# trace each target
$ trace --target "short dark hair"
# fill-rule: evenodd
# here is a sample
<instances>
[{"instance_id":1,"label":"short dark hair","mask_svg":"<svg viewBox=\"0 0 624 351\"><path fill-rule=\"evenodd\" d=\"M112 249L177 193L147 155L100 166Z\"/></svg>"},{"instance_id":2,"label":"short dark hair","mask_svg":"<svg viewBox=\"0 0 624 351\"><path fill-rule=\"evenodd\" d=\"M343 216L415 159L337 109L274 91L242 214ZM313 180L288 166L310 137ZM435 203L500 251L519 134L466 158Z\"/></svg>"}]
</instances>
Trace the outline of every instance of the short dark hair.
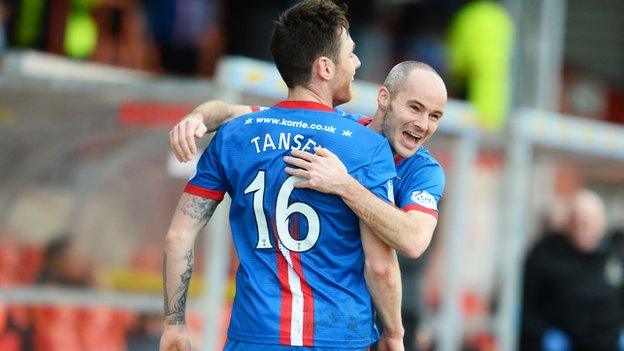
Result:
<instances>
[{"instance_id":1,"label":"short dark hair","mask_svg":"<svg viewBox=\"0 0 624 351\"><path fill-rule=\"evenodd\" d=\"M283 12L276 21L271 39L271 50L276 66L288 88L307 85L310 81L312 64L320 56L328 57L339 64L340 40L341 30L349 30L349 23L346 17L347 5L340 6L329 0L305 0Z\"/></svg>"}]
</instances>

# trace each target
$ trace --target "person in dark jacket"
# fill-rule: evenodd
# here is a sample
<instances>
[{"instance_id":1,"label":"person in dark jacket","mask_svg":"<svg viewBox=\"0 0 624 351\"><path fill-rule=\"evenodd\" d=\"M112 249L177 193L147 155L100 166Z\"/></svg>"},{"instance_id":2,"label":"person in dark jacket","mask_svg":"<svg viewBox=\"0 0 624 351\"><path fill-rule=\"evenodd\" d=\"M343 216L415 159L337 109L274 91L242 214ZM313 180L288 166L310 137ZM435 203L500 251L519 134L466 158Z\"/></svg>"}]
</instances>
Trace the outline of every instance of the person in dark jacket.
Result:
<instances>
[{"instance_id":1,"label":"person in dark jacket","mask_svg":"<svg viewBox=\"0 0 624 351\"><path fill-rule=\"evenodd\" d=\"M605 209L602 200L594 193L584 189L574 196L571 202L567 225L562 233L545 236L535 246L527 257L525 265L523 300L523 318L521 336L521 350L568 351L613 351L624 350L622 346L624 325L624 261L620 252L612 245L601 245L606 229Z\"/></svg>"}]
</instances>

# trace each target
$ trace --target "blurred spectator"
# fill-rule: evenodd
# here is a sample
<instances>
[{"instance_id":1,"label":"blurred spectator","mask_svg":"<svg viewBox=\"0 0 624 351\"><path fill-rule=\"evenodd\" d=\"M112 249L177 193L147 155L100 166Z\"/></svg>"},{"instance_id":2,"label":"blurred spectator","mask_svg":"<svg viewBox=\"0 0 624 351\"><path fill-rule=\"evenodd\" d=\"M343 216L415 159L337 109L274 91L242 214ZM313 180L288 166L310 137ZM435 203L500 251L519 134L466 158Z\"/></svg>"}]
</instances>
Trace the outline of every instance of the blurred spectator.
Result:
<instances>
[{"instance_id":1,"label":"blurred spectator","mask_svg":"<svg viewBox=\"0 0 624 351\"><path fill-rule=\"evenodd\" d=\"M457 11L458 7L455 3L455 1L425 1L411 2L407 3L402 6L400 18L401 28L398 38L398 54L397 61L411 60L416 59L427 63L433 67L443 77L447 78L447 59L446 46L444 40L444 36L450 17ZM413 19L418 17L418 21Z\"/></svg>"},{"instance_id":2,"label":"blurred spectator","mask_svg":"<svg viewBox=\"0 0 624 351\"><path fill-rule=\"evenodd\" d=\"M94 282L93 267L86 253L79 248L69 235L64 235L49 244L45 251L43 268L38 280L40 284L69 286L76 287L90 287Z\"/></svg>"},{"instance_id":3,"label":"blurred spectator","mask_svg":"<svg viewBox=\"0 0 624 351\"><path fill-rule=\"evenodd\" d=\"M96 61L136 69L154 69L154 64L150 65L149 54L153 54L149 49L153 49L148 35L140 1L136 0L99 0L93 7L93 15L97 24L98 33L97 46L92 57Z\"/></svg>"},{"instance_id":4,"label":"blurred spectator","mask_svg":"<svg viewBox=\"0 0 624 351\"><path fill-rule=\"evenodd\" d=\"M276 20L276 15L280 13L291 5L295 1L289 0L268 0L260 1L230 0L224 3L224 16L222 25L225 32L226 53L229 55L238 55L250 57L267 61L273 61L269 44L274 21Z\"/></svg>"},{"instance_id":5,"label":"blurred spectator","mask_svg":"<svg viewBox=\"0 0 624 351\"><path fill-rule=\"evenodd\" d=\"M53 306L38 306L33 308L33 341L35 350L50 351L61 350L65 351L76 350L108 351L125 350L125 335L130 315L103 307L94 307L84 308L68 305L55 305ZM68 233L50 243L45 250L43 269L39 278L39 283L47 285L64 286L79 288L93 288L95 284L93 265L86 253L74 242Z\"/></svg>"},{"instance_id":6,"label":"blurred spectator","mask_svg":"<svg viewBox=\"0 0 624 351\"><path fill-rule=\"evenodd\" d=\"M79 333L80 317L80 309L72 306L39 306L33 308L33 341L35 350L80 350L82 346ZM40 284L60 286L85 287L89 286L92 281L90 271L90 262L72 241L69 234L62 234L59 238L52 241L45 249L43 268L38 280Z\"/></svg>"},{"instance_id":7,"label":"blurred spectator","mask_svg":"<svg viewBox=\"0 0 624 351\"><path fill-rule=\"evenodd\" d=\"M457 83L465 81L466 98L476 107L480 124L485 130L497 130L503 126L508 111L510 95L511 63L513 48L514 25L511 17L502 4L491 0L478 0L469 2L455 15L449 28L448 37L449 56L450 60L449 69ZM456 88L464 84L454 84Z\"/></svg>"},{"instance_id":8,"label":"blurred spectator","mask_svg":"<svg viewBox=\"0 0 624 351\"><path fill-rule=\"evenodd\" d=\"M164 70L173 73L189 75L196 73L200 63L201 55L200 48L203 43L203 37L215 35L216 27L215 17L217 8L215 0L154 0L143 2L148 24L159 53L160 62ZM238 22L237 25L245 30L248 35L254 33L254 31ZM255 18L255 16L236 18L239 20L243 18L247 21L251 18ZM264 6L264 2L257 3ZM266 40L262 42L266 45Z\"/></svg>"},{"instance_id":9,"label":"blurred spectator","mask_svg":"<svg viewBox=\"0 0 624 351\"><path fill-rule=\"evenodd\" d=\"M624 259L613 246L601 245L606 229L605 209L602 200L594 193L587 190L582 190L573 196L569 209L566 226L562 233L545 236L535 246L527 257L525 270L523 300L523 316L521 346L521 350L572 351L608 351L621 350L618 345L624 322Z\"/></svg>"}]
</instances>

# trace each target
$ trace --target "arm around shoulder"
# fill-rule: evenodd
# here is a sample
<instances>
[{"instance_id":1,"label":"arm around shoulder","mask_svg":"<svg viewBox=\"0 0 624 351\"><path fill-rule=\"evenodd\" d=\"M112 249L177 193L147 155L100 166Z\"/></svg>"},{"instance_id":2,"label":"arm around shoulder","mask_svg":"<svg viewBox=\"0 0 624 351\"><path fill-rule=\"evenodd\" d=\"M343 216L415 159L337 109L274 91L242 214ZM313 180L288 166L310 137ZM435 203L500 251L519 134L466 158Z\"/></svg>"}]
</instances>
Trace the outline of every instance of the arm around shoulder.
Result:
<instances>
[{"instance_id":1,"label":"arm around shoulder","mask_svg":"<svg viewBox=\"0 0 624 351\"><path fill-rule=\"evenodd\" d=\"M204 124L205 124L209 131L213 131L217 129L222 125L233 118L252 112L251 106L229 104L229 103L219 100L213 100L204 103L196 107L191 113L200 116Z\"/></svg>"},{"instance_id":2,"label":"arm around shoulder","mask_svg":"<svg viewBox=\"0 0 624 351\"><path fill-rule=\"evenodd\" d=\"M352 179L339 195L364 223L366 223L383 242L410 258L418 258L428 247L437 224L437 218L429 214L416 211L405 212L379 198L354 179Z\"/></svg>"},{"instance_id":3,"label":"arm around shoulder","mask_svg":"<svg viewBox=\"0 0 624 351\"><path fill-rule=\"evenodd\" d=\"M184 117L169 131L170 146L176 157L180 162L187 162L193 159L194 155L197 153L196 138L202 138L207 132L211 132L217 130L222 125L233 118L253 111L249 106L237 105L231 105L223 101L218 100L214 100L202 104L198 106L190 113Z\"/></svg>"}]
</instances>

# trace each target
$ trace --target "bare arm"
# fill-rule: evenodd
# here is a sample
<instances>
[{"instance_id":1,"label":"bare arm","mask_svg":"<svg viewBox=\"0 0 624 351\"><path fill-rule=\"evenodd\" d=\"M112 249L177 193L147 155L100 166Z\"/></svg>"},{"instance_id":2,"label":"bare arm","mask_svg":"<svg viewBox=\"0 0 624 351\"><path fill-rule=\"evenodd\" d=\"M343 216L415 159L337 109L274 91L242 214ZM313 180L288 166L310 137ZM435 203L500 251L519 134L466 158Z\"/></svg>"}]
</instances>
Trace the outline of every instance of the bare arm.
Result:
<instances>
[{"instance_id":1,"label":"bare arm","mask_svg":"<svg viewBox=\"0 0 624 351\"><path fill-rule=\"evenodd\" d=\"M170 146L176 157L181 162L187 162L192 160L197 151L195 139L203 137L205 133L215 131L220 126L230 120L243 114L253 112L249 106L239 105L232 105L222 101L214 100L202 104L198 106L173 127L169 133L170 141Z\"/></svg>"},{"instance_id":2,"label":"bare arm","mask_svg":"<svg viewBox=\"0 0 624 351\"><path fill-rule=\"evenodd\" d=\"M338 194L363 222L370 226L385 243L398 250L407 257L418 258L428 247L437 224L437 219L432 215L413 210L405 212L387 203L375 195L350 176L348 181L342 188L337 188Z\"/></svg>"},{"instance_id":3,"label":"bare arm","mask_svg":"<svg viewBox=\"0 0 624 351\"><path fill-rule=\"evenodd\" d=\"M230 104L219 100L213 100L204 103L196 107L189 115L196 115L200 117L202 121L210 132L214 131L220 127L221 125L238 116L253 112L250 106Z\"/></svg>"},{"instance_id":4,"label":"bare arm","mask_svg":"<svg viewBox=\"0 0 624 351\"><path fill-rule=\"evenodd\" d=\"M161 350L177 350L176 346L181 350L190 350L190 344L186 330L186 323L185 314L187 294L191 277L194 258L194 245L197 234L205 225L211 217L219 202L211 199L207 199L186 193L183 194L180 199L165 239L163 266L164 294L164 332L161 341Z\"/></svg>"},{"instance_id":5,"label":"bare arm","mask_svg":"<svg viewBox=\"0 0 624 351\"><path fill-rule=\"evenodd\" d=\"M434 216L416 211L405 212L386 202L376 196L348 174L346 168L335 154L324 148L316 148L316 153L312 154L298 150L291 151L294 157L286 156L284 161L299 168L298 169L287 167L286 173L308 179L295 185L297 187L310 188L315 190L340 196L343 200L356 214L383 242L410 258L417 258L425 251L431 240L437 221Z\"/></svg>"},{"instance_id":6,"label":"bare arm","mask_svg":"<svg viewBox=\"0 0 624 351\"><path fill-rule=\"evenodd\" d=\"M360 222L360 228L363 247L365 255L365 278L375 306L383 325L382 339L381 343L385 344L385 349L396 350L403 350L403 346L402 341L404 333L401 316L401 299L402 297L400 271L398 261L395 250L386 245L376 237L366 225Z\"/></svg>"}]
</instances>

